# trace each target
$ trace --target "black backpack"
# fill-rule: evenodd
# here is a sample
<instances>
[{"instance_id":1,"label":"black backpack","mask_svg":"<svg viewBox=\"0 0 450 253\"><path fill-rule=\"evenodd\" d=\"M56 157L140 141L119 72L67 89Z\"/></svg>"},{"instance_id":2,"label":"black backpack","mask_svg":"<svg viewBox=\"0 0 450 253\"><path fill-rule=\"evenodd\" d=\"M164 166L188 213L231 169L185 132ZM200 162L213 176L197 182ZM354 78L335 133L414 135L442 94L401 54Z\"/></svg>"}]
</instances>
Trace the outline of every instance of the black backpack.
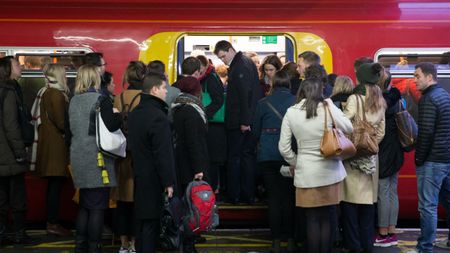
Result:
<instances>
[{"instance_id":1,"label":"black backpack","mask_svg":"<svg viewBox=\"0 0 450 253\"><path fill-rule=\"evenodd\" d=\"M122 125L121 129L124 135L127 136L128 136L128 125L127 123L128 115L132 108L136 100L140 95L140 93L134 96L131 101L130 104L126 104L124 98L124 93L121 93L120 95L121 107L121 113L120 111L122 118Z\"/></svg>"}]
</instances>

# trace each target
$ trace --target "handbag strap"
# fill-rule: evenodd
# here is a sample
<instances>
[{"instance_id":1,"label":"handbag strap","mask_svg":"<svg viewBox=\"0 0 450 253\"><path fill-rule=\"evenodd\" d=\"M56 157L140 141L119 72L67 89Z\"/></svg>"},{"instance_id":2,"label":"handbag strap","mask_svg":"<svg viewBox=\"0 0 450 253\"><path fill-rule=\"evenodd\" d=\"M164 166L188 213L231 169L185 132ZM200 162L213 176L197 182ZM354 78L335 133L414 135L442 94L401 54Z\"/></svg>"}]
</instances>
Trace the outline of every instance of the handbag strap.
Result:
<instances>
[{"instance_id":1,"label":"handbag strap","mask_svg":"<svg viewBox=\"0 0 450 253\"><path fill-rule=\"evenodd\" d=\"M269 107L276 115L281 121L283 118L283 117L273 105L268 101L266 101L266 103Z\"/></svg>"},{"instance_id":2,"label":"handbag strap","mask_svg":"<svg viewBox=\"0 0 450 253\"><path fill-rule=\"evenodd\" d=\"M360 118L359 113L360 109L360 105L359 105L361 101L362 113L362 117L363 121L366 121L365 111L365 107L364 102L361 96L362 95L357 94L356 96L357 104L357 112L356 114L358 118Z\"/></svg>"},{"instance_id":3,"label":"handbag strap","mask_svg":"<svg viewBox=\"0 0 450 253\"><path fill-rule=\"evenodd\" d=\"M332 128L336 128L336 123L334 118L329 107L328 103L325 100L323 103L325 111L325 120L324 131L326 131L327 127L327 112L328 112L331 118L332 122Z\"/></svg>"}]
</instances>

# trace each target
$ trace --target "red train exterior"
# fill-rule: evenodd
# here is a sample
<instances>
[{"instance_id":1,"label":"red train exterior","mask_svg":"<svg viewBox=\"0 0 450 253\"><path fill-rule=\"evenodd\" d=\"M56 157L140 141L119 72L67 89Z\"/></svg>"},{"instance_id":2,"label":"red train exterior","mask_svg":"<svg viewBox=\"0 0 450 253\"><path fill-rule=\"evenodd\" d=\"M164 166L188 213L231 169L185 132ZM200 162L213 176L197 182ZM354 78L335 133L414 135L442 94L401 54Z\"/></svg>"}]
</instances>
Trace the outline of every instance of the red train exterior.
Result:
<instances>
[{"instance_id":1,"label":"red train exterior","mask_svg":"<svg viewBox=\"0 0 450 253\"><path fill-rule=\"evenodd\" d=\"M260 0L224 0L215 2L205 0L187 1L175 0L65 0L2 0L0 4L0 46L19 47L86 47L94 51L103 52L110 71L117 77L121 77L125 68L129 61L139 59L139 43L160 32L174 32L240 33L305 32L312 33L324 39L331 49L333 73L349 75L354 78L353 61L360 56L373 56L380 48L435 48L450 47L450 1L408 1L396 0L362 1L340 0L302 0L294 1L282 0L278 1ZM399 184L400 208L400 218L417 218L417 191L413 153L406 153L406 162L402 169ZM46 183L29 175L28 180L29 213L28 218L33 220L42 219L45 215L44 195ZM64 218L73 218L75 205L67 198L62 205L74 208L65 208ZM115 92L120 92L121 87L117 84ZM65 191L71 190L69 185Z\"/></svg>"}]
</instances>

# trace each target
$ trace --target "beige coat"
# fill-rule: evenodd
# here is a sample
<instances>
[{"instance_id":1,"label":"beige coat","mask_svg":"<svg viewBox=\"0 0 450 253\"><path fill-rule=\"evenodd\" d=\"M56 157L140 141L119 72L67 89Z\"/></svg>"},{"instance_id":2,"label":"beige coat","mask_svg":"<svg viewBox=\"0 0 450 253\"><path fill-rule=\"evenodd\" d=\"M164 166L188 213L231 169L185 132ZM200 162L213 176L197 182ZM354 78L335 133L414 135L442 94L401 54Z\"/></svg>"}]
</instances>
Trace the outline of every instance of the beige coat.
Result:
<instances>
[{"instance_id":1,"label":"beige coat","mask_svg":"<svg viewBox=\"0 0 450 253\"><path fill-rule=\"evenodd\" d=\"M343 201L356 204L372 204L377 201L378 183L378 157L374 156L373 160L376 164L376 171L373 175L368 175L356 169L351 168L348 163L344 161L344 165L347 172L347 176L344 181L343 191ZM377 129L377 136L378 144L383 139L385 131L385 110L382 109L375 113L366 112L366 120L372 124ZM356 114L357 110L357 106L356 95L351 95L347 101L347 106L344 108L344 112L347 117L352 120ZM360 106L360 113L362 110ZM365 100L365 96L362 96Z\"/></svg>"},{"instance_id":2,"label":"beige coat","mask_svg":"<svg viewBox=\"0 0 450 253\"><path fill-rule=\"evenodd\" d=\"M65 144L64 135L66 117L66 113L68 106L68 102L66 96L60 91L54 88L48 88L44 93L42 97L40 109L41 121L42 122L38 129L38 141L36 163L36 170L39 176L43 177L52 176L68 176L69 150Z\"/></svg>"},{"instance_id":3,"label":"beige coat","mask_svg":"<svg viewBox=\"0 0 450 253\"><path fill-rule=\"evenodd\" d=\"M131 153L127 151L126 158L117 158L115 164L117 183L118 181L118 186L112 189L111 198L115 200L127 202L132 202L134 197L133 190L134 192L134 185L132 163ZM130 111L131 111L139 104L140 100L140 90L125 90L122 94L115 97L114 102L114 107L121 111L125 108L126 110L135 96L137 96L135 100L131 106ZM123 101L126 106L122 106L121 96L123 93Z\"/></svg>"},{"instance_id":4,"label":"beige coat","mask_svg":"<svg viewBox=\"0 0 450 253\"><path fill-rule=\"evenodd\" d=\"M301 108L305 100L303 100L288 109L283 120L281 129L279 145L279 151L286 161L291 165L295 165L294 185L298 188L310 188L331 185L341 181L345 178L346 174L343 164L340 159L325 159L320 152L320 144L324 131L325 111L322 103L319 103L317 110L317 116L306 120L306 110ZM332 114L336 122L337 128L341 129L344 133L349 134L354 130L349 119L345 117L341 110L336 107L331 100L327 99ZM291 146L291 139L292 135L296 137L298 148L298 156L293 152ZM331 128L332 124L330 117L328 117L328 128Z\"/></svg>"}]
</instances>

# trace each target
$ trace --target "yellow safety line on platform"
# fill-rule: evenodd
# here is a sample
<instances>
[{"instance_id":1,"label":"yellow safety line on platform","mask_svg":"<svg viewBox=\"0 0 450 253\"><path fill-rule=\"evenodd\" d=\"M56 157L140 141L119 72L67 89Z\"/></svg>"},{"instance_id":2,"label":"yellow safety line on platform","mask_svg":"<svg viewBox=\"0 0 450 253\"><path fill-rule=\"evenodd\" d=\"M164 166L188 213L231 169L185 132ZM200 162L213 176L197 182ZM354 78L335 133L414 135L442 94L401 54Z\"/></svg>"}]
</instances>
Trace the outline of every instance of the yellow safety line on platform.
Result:
<instances>
[{"instance_id":1,"label":"yellow safety line on platform","mask_svg":"<svg viewBox=\"0 0 450 253\"><path fill-rule=\"evenodd\" d=\"M245 238L241 237L242 235L240 237L232 236L223 236L207 235L203 235L208 239L227 239L241 241L253 242L266 243L270 243L270 241L268 240L259 239Z\"/></svg>"}]
</instances>

